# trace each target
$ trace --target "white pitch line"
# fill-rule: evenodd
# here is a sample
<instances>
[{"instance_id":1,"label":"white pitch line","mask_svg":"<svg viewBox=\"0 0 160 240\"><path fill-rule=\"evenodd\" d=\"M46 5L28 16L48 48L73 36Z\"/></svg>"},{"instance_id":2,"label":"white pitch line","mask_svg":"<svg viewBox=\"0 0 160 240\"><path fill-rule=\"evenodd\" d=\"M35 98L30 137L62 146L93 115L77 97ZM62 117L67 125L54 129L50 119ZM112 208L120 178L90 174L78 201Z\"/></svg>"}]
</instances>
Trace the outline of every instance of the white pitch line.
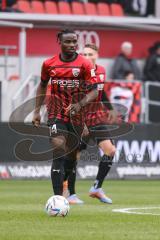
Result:
<instances>
[{"instance_id":1,"label":"white pitch line","mask_svg":"<svg viewBox=\"0 0 160 240\"><path fill-rule=\"evenodd\" d=\"M146 215L156 215L156 216L160 215L160 213L152 213L148 212L146 213L138 211L133 211L136 210L147 210L156 209L160 209L160 207L139 207L137 208L127 208L117 209L113 209L112 212L116 212L123 213L131 214Z\"/></svg>"}]
</instances>

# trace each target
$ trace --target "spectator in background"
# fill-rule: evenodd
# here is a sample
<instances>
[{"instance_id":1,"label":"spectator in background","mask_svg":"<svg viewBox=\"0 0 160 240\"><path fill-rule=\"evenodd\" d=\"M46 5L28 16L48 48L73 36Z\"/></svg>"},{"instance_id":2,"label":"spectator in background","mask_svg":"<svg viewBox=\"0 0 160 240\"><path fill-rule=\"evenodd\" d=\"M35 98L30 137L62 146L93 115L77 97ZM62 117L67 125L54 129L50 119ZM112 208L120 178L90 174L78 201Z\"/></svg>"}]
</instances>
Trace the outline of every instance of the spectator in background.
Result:
<instances>
[{"instance_id":1,"label":"spectator in background","mask_svg":"<svg viewBox=\"0 0 160 240\"><path fill-rule=\"evenodd\" d=\"M144 81L160 81L160 42L156 42L153 47L150 48L149 51L150 54L147 60L146 59L146 63L144 69Z\"/></svg>"},{"instance_id":2,"label":"spectator in background","mask_svg":"<svg viewBox=\"0 0 160 240\"><path fill-rule=\"evenodd\" d=\"M130 71L127 71L125 74L125 80L129 81L133 81L134 79L134 73Z\"/></svg>"},{"instance_id":3,"label":"spectator in background","mask_svg":"<svg viewBox=\"0 0 160 240\"><path fill-rule=\"evenodd\" d=\"M116 59L113 66L112 71L112 79L125 79L126 77L126 72L129 72L133 74L133 79L141 80L141 76L139 68L137 64L136 60L131 57L132 55L132 50L133 48L132 43L128 42L123 42L121 46L121 52Z\"/></svg>"}]
</instances>

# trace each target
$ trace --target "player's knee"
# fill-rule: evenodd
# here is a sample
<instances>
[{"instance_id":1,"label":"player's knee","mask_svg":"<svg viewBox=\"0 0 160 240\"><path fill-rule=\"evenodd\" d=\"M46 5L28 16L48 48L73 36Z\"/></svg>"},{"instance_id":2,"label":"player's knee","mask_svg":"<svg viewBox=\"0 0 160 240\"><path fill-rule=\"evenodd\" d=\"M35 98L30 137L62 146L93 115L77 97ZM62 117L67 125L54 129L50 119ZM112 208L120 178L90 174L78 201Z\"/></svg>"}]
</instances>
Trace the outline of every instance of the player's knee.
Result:
<instances>
[{"instance_id":1,"label":"player's knee","mask_svg":"<svg viewBox=\"0 0 160 240\"><path fill-rule=\"evenodd\" d=\"M109 156L113 157L115 155L116 151L116 147L113 145L110 150L109 152Z\"/></svg>"},{"instance_id":2,"label":"player's knee","mask_svg":"<svg viewBox=\"0 0 160 240\"><path fill-rule=\"evenodd\" d=\"M52 138L51 142L53 147L56 148L60 148L64 149L65 145L65 139L60 137L55 137L57 138Z\"/></svg>"},{"instance_id":3,"label":"player's knee","mask_svg":"<svg viewBox=\"0 0 160 240\"><path fill-rule=\"evenodd\" d=\"M109 148L108 145L104 150L104 152L106 155L110 157L114 157L116 151L116 147L113 145L112 144Z\"/></svg>"}]
</instances>

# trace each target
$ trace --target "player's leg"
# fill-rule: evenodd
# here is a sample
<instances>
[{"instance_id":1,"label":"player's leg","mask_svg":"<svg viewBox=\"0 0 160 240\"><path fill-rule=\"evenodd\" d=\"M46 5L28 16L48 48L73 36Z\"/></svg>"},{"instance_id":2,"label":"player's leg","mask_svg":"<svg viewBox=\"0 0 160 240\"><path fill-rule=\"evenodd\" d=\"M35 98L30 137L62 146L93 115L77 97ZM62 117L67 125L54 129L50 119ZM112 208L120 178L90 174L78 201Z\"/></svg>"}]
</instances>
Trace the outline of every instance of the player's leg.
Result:
<instances>
[{"instance_id":1,"label":"player's leg","mask_svg":"<svg viewBox=\"0 0 160 240\"><path fill-rule=\"evenodd\" d=\"M99 168L96 179L95 184L95 185L97 188L101 188L104 180L107 175L108 174L110 170L112 165L112 161L115 154L116 149L114 144L113 144L111 140L105 140L100 142L99 143L99 148L100 152L101 160L99 164Z\"/></svg>"},{"instance_id":2,"label":"player's leg","mask_svg":"<svg viewBox=\"0 0 160 240\"><path fill-rule=\"evenodd\" d=\"M76 173L76 159L73 159L68 155L64 165L64 173L63 190L63 196L68 197L70 196L68 195L75 194L75 189Z\"/></svg>"},{"instance_id":3,"label":"player's leg","mask_svg":"<svg viewBox=\"0 0 160 240\"><path fill-rule=\"evenodd\" d=\"M63 189L64 168L64 165L66 157L67 149L67 143L66 145L68 132L67 126L66 124L56 119L52 119L48 121L48 125L50 130L50 142L52 146L53 150L53 160L51 170L51 177L53 189L55 195L62 195Z\"/></svg>"},{"instance_id":4,"label":"player's leg","mask_svg":"<svg viewBox=\"0 0 160 240\"><path fill-rule=\"evenodd\" d=\"M80 156L80 150L81 150L80 146L82 146L80 143L80 137L78 140L79 144L78 148L73 151L67 156L68 158L64 165L65 169L65 173L63 187L63 191L64 195L67 194L68 194L68 201L72 204L82 204L83 202L83 201L79 199L76 193L75 187L76 181L76 174L77 160L79 160ZM76 132L78 132L78 135L81 136L81 133L83 128L76 128ZM75 126L74 129L71 125L70 129L73 133L75 130ZM67 142L69 143L73 140L71 139Z\"/></svg>"},{"instance_id":5,"label":"player's leg","mask_svg":"<svg viewBox=\"0 0 160 240\"><path fill-rule=\"evenodd\" d=\"M53 148L53 160L51 170L51 177L53 189L55 195L62 195L63 189L64 168L65 158L66 148L65 150L66 140L64 136L58 136L56 137L52 137L51 143Z\"/></svg>"},{"instance_id":6,"label":"player's leg","mask_svg":"<svg viewBox=\"0 0 160 240\"><path fill-rule=\"evenodd\" d=\"M68 157L68 159L72 159L69 163L67 160L65 163L65 167L64 184L64 188L62 189L67 190L68 190L68 187L70 190L70 194L74 194L75 193L75 189L76 173L77 161L81 160L80 159L80 152L85 149L86 149L86 143L84 141L80 141L80 143L78 149ZM85 140L86 142L86 139Z\"/></svg>"},{"instance_id":7,"label":"player's leg","mask_svg":"<svg viewBox=\"0 0 160 240\"><path fill-rule=\"evenodd\" d=\"M101 158L99 165L98 172L93 187L91 187L89 194L91 197L95 197L99 199L101 201L107 203L112 203L112 200L105 195L102 189L102 185L106 176L107 176L111 168L112 164L112 162L116 149L112 141L110 140L102 140L104 141L100 141L98 145L99 145L100 154Z\"/></svg>"},{"instance_id":8,"label":"player's leg","mask_svg":"<svg viewBox=\"0 0 160 240\"><path fill-rule=\"evenodd\" d=\"M68 196L67 198L70 204L83 204L83 201L77 196L75 188L76 180L76 170L77 162L76 155L77 151L75 149L75 151L71 153L68 157L68 158L65 163L65 175L64 180L66 180L67 180L68 184ZM67 181L63 182L65 183Z\"/></svg>"}]
</instances>

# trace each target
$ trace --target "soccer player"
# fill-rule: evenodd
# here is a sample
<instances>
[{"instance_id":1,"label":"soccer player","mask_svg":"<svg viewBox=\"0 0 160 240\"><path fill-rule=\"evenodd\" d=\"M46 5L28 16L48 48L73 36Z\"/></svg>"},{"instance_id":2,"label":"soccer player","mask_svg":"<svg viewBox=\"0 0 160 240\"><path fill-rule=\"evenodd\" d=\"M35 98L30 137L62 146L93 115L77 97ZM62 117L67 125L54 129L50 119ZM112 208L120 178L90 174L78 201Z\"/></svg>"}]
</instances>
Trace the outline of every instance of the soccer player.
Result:
<instances>
[{"instance_id":1,"label":"soccer player","mask_svg":"<svg viewBox=\"0 0 160 240\"><path fill-rule=\"evenodd\" d=\"M63 187L64 165L65 161L72 162L72 159L75 159L76 149L79 144L79 137L84 126L82 110L83 107L98 96L98 92L96 84L96 78L92 64L87 59L76 52L78 38L76 33L71 30L64 30L58 33L57 38L61 48L61 52L51 58L44 61L42 66L41 75L41 81L37 89L35 108L33 117L33 121L34 126L39 127L41 118L40 114L40 110L46 96L47 86L50 79L51 83L51 95L49 99L49 103L47 104L48 114L48 123L50 131L51 142L53 149L53 161L51 169L51 177L53 189L55 195L62 195Z\"/></svg>"},{"instance_id":2,"label":"soccer player","mask_svg":"<svg viewBox=\"0 0 160 240\"><path fill-rule=\"evenodd\" d=\"M99 151L101 158L99 165L98 172L94 183L89 192L89 196L94 198L98 198L102 202L112 204L112 200L108 197L105 194L101 188L105 178L109 172L111 168L112 162L116 149L113 143L107 135L106 138L98 140ZM101 101L106 108L108 113L107 119L107 123L117 122L117 115L109 101L103 89L103 85L106 79L105 71L104 67L96 64L96 61L98 57L98 49L96 45L92 44L86 44L83 51L83 55L93 63L97 79L98 82L103 84L99 84L102 88L97 99L94 101L99 102ZM102 119L106 117L106 113L97 107L94 111L94 106L90 105L87 109L88 113L86 113L85 122L90 131L95 130L106 130L102 123L104 123ZM68 187L69 191L74 189L74 197L75 195L76 163L72 172L71 170L68 180ZM74 201L73 194L68 197L69 202L73 204L83 203L79 201Z\"/></svg>"}]
</instances>

